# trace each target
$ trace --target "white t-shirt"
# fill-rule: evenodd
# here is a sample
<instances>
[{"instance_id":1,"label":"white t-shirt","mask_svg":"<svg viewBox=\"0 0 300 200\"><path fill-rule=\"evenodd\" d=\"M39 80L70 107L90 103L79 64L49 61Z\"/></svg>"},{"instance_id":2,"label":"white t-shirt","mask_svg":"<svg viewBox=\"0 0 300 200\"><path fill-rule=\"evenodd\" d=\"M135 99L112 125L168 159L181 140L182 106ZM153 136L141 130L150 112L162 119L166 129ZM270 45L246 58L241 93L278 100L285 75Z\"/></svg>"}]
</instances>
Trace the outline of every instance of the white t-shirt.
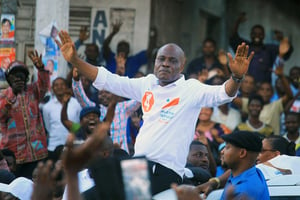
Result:
<instances>
[{"instance_id":1,"label":"white t-shirt","mask_svg":"<svg viewBox=\"0 0 300 200\"><path fill-rule=\"evenodd\" d=\"M118 95L139 101L142 105L144 123L140 130L135 142L135 156L144 155L150 160L161 164L173 170L182 177L184 173L184 166L185 166L190 144L193 139L196 123L201 107L212 107L232 101L233 97L229 97L225 91L225 83L221 86L211 86L203 84L198 81L193 79L185 80L183 75L177 81L163 87L159 85L158 80L153 74L140 78L129 79L128 77L121 77L108 71L103 67L99 67L97 77L93 84L96 88L100 90L104 89Z\"/></svg>"}]
</instances>

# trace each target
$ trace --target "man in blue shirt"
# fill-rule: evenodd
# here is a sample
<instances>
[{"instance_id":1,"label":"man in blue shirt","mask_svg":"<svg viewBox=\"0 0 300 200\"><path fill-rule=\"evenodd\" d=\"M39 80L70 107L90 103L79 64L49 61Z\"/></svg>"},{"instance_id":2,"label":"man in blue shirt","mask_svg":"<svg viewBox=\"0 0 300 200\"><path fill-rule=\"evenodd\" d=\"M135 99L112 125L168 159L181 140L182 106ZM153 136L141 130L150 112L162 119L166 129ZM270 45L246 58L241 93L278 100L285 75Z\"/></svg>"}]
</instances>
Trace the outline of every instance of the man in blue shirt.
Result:
<instances>
[{"instance_id":1,"label":"man in blue shirt","mask_svg":"<svg viewBox=\"0 0 300 200\"><path fill-rule=\"evenodd\" d=\"M234 188L234 196L237 197L245 196L251 199L270 199L267 185L266 184L265 179L261 171L255 167L256 160L258 155L261 150L262 146L262 140L261 136L257 133L248 131L237 131L233 133L228 135L223 135L222 137L226 143L225 147L221 153L221 160L227 167L231 169L231 174L225 186L221 199L225 199L228 190L232 185Z\"/></svg>"},{"instance_id":2,"label":"man in blue shirt","mask_svg":"<svg viewBox=\"0 0 300 200\"><path fill-rule=\"evenodd\" d=\"M117 73L117 67L125 67L125 76L132 78L138 72L140 67L147 64L151 61L152 52L156 44L156 29L151 27L150 34L150 38L147 50L141 51L134 55L129 56L130 46L128 42L123 40L117 44L117 52L115 53L109 48L110 43L113 38L119 31L122 25L122 21L118 21L112 24L112 31L104 41L102 49L103 49L103 56L106 62L106 69L113 73Z\"/></svg>"}]
</instances>

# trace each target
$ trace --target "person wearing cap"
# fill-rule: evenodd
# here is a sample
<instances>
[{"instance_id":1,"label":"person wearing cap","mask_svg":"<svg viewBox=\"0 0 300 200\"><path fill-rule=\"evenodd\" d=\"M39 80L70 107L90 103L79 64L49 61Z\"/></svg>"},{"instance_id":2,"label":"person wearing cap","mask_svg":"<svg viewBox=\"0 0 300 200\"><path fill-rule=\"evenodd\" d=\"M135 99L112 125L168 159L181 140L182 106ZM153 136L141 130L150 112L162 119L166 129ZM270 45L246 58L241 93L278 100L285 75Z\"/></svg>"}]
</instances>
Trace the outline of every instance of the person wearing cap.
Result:
<instances>
[{"instance_id":1,"label":"person wearing cap","mask_svg":"<svg viewBox=\"0 0 300 200\"><path fill-rule=\"evenodd\" d=\"M26 85L29 77L29 72L25 64L19 61L12 61L6 71L6 79L9 85L9 87L1 92L0 97L0 122L1 132L0 149L7 148L14 152L16 159L17 167L16 172L16 176L22 176L31 178L32 172L36 166L37 163L47 157L47 140L45 130L43 125L42 116L39 110L38 104L44 97L49 87L49 72L45 70L42 61L42 57L38 55L37 51L29 53L29 56L38 71L38 82Z\"/></svg>"},{"instance_id":2,"label":"person wearing cap","mask_svg":"<svg viewBox=\"0 0 300 200\"><path fill-rule=\"evenodd\" d=\"M221 199L225 199L227 190L232 186L234 187L235 196L240 197L245 195L251 199L270 199L267 185L264 176L260 170L255 167L257 157L262 148L262 139L259 133L247 131L237 131L231 134L221 136L227 144L221 153L221 159L223 163L231 170L230 176L225 186Z\"/></svg>"}]
</instances>

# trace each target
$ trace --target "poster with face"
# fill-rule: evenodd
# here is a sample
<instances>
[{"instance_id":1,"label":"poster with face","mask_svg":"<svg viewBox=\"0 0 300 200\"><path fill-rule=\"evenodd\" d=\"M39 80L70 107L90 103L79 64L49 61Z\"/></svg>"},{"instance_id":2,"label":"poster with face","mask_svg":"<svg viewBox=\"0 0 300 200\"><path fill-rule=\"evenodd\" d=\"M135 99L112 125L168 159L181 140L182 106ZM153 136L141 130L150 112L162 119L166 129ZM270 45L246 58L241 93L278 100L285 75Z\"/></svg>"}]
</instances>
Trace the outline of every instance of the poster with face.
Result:
<instances>
[{"instance_id":1,"label":"poster with face","mask_svg":"<svg viewBox=\"0 0 300 200\"><path fill-rule=\"evenodd\" d=\"M51 83L57 77L58 67L58 58L60 55L60 51L58 46L55 41L55 39L59 40L58 35L59 30L57 26L55 21L53 21L47 26L42 30L39 33L40 38L45 47L44 49L43 58L42 60L45 66L45 69L49 71L50 73Z\"/></svg>"},{"instance_id":2,"label":"poster with face","mask_svg":"<svg viewBox=\"0 0 300 200\"><path fill-rule=\"evenodd\" d=\"M0 39L0 43L10 42L14 42L15 38L15 15L11 14L2 14L1 17L1 24Z\"/></svg>"}]
</instances>

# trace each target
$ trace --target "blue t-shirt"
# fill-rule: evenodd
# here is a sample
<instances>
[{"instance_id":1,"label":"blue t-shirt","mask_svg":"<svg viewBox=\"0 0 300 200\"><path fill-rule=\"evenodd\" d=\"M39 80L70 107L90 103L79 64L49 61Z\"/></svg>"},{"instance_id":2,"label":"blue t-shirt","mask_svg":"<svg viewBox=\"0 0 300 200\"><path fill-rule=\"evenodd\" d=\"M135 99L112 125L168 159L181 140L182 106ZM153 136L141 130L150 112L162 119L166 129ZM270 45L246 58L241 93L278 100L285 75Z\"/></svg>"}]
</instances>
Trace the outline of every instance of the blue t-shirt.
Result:
<instances>
[{"instance_id":1,"label":"blue t-shirt","mask_svg":"<svg viewBox=\"0 0 300 200\"><path fill-rule=\"evenodd\" d=\"M146 50L144 50L132 56L129 56L126 61L125 66L125 76L127 76L130 78L134 77L135 75L138 71L140 67L148 62ZM115 53L111 52L110 53L108 58L106 61L106 67L110 72L115 73L116 71L116 66Z\"/></svg>"},{"instance_id":2,"label":"blue t-shirt","mask_svg":"<svg viewBox=\"0 0 300 200\"><path fill-rule=\"evenodd\" d=\"M225 186L221 199L224 200L226 196L226 193L227 189L230 185L234 186L235 196L246 195L249 199L253 199L268 200L270 199L268 188L266 183L265 178L260 170L253 166L239 175L235 177L234 178L231 174Z\"/></svg>"}]
</instances>

